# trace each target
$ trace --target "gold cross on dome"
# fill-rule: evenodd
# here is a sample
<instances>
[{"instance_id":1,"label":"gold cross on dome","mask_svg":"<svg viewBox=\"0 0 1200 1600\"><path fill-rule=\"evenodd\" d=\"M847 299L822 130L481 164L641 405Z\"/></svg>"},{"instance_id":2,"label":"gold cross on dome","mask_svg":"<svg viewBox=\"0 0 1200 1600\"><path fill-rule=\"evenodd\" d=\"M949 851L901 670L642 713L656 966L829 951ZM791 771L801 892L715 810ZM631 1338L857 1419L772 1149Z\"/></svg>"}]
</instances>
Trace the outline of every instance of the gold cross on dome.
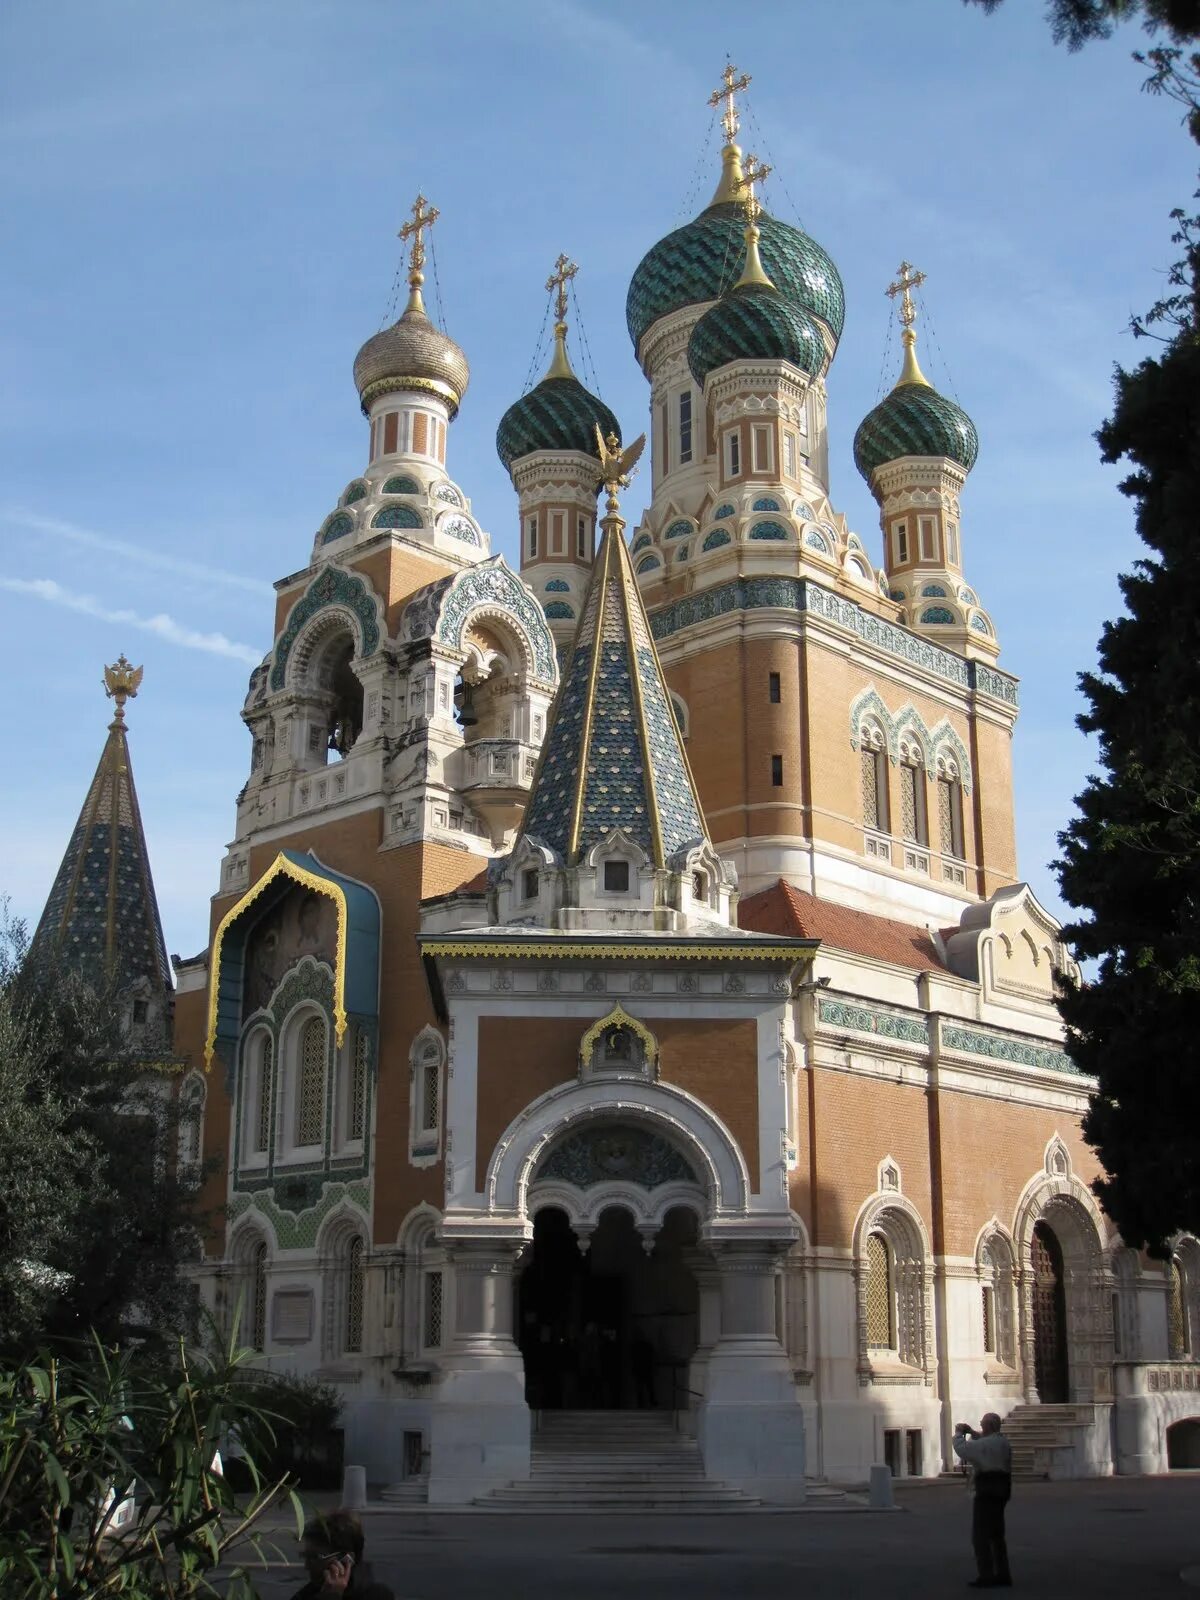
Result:
<instances>
[{"instance_id":1,"label":"gold cross on dome","mask_svg":"<svg viewBox=\"0 0 1200 1600\"><path fill-rule=\"evenodd\" d=\"M898 271L897 281L889 285L885 292L893 301L897 295L901 295L902 299L898 313L899 319L904 328L911 328L916 319L916 309L913 303L911 291L925 282L927 275L917 269L906 260L901 262Z\"/></svg>"},{"instance_id":2,"label":"gold cross on dome","mask_svg":"<svg viewBox=\"0 0 1200 1600\"><path fill-rule=\"evenodd\" d=\"M747 222L755 223L763 207L755 193L755 184L763 182L770 173L773 168L760 162L755 155L749 155L744 163L741 177L737 184L746 213Z\"/></svg>"},{"instance_id":3,"label":"gold cross on dome","mask_svg":"<svg viewBox=\"0 0 1200 1600\"><path fill-rule=\"evenodd\" d=\"M709 97L708 104L714 108L725 101L725 109L721 116L726 145L734 144L739 127L739 120L735 97L739 93L744 93L752 80L749 74L737 75L738 69L727 60L722 77L722 84Z\"/></svg>"},{"instance_id":4,"label":"gold cross on dome","mask_svg":"<svg viewBox=\"0 0 1200 1600\"><path fill-rule=\"evenodd\" d=\"M567 308L567 285L576 275L579 269L565 254L560 253L553 272L547 281L546 288L548 292L556 291L555 308L556 319L561 322L565 319Z\"/></svg>"},{"instance_id":5,"label":"gold cross on dome","mask_svg":"<svg viewBox=\"0 0 1200 1600\"><path fill-rule=\"evenodd\" d=\"M440 214L438 209L431 206L424 195L419 193L412 207L412 220L403 224L397 236L404 242L412 239L410 274L420 274L423 270L425 259L424 232L434 224Z\"/></svg>"}]
</instances>

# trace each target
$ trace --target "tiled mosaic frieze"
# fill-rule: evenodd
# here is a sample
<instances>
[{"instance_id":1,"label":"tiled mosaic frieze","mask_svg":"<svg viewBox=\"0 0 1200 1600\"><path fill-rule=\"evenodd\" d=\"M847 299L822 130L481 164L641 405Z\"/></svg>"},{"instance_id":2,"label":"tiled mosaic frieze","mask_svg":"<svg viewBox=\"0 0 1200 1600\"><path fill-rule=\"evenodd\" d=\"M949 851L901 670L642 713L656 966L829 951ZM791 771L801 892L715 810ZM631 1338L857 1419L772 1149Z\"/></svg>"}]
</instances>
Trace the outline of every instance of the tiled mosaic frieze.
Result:
<instances>
[{"instance_id":1,"label":"tiled mosaic frieze","mask_svg":"<svg viewBox=\"0 0 1200 1600\"><path fill-rule=\"evenodd\" d=\"M556 677L556 659L554 642L540 607L517 576L504 564L502 558L497 557L461 574L452 581L441 604L435 637L454 648L461 649L463 631L469 614L481 604L492 603L510 611L525 629L533 655L533 672L543 682L553 682Z\"/></svg>"},{"instance_id":2,"label":"tiled mosaic frieze","mask_svg":"<svg viewBox=\"0 0 1200 1600\"><path fill-rule=\"evenodd\" d=\"M320 1174L296 1176L277 1180L273 1191L261 1190L253 1194L242 1192L233 1195L227 1209L231 1222L253 1210L272 1226L278 1249L313 1248L323 1221L343 1199L367 1214L370 1202L370 1184L365 1178L350 1182L328 1182Z\"/></svg>"},{"instance_id":3,"label":"tiled mosaic frieze","mask_svg":"<svg viewBox=\"0 0 1200 1600\"><path fill-rule=\"evenodd\" d=\"M380 643L376 598L362 577L328 566L313 581L300 599L293 605L276 649L270 680L272 690L280 690L284 685L288 658L302 630L314 615L329 606L339 606L350 611L357 625L359 657L373 656Z\"/></svg>"},{"instance_id":4,"label":"tiled mosaic frieze","mask_svg":"<svg viewBox=\"0 0 1200 1600\"><path fill-rule=\"evenodd\" d=\"M1003 1033L943 1023L941 1031L942 1043L946 1048L1015 1064L1068 1073L1077 1076L1084 1075L1066 1052L1056 1048L1039 1046Z\"/></svg>"},{"instance_id":5,"label":"tiled mosaic frieze","mask_svg":"<svg viewBox=\"0 0 1200 1600\"><path fill-rule=\"evenodd\" d=\"M1016 707L1018 703L1018 680L976 661L968 661L885 620L807 580L782 577L749 577L687 595L655 611L650 620L655 639L662 640L684 629L732 612L764 608L807 610L847 628L868 643L956 685L973 688Z\"/></svg>"},{"instance_id":6,"label":"tiled mosaic frieze","mask_svg":"<svg viewBox=\"0 0 1200 1600\"><path fill-rule=\"evenodd\" d=\"M334 1001L334 975L328 966L306 956L287 973L271 998L270 1011L277 1030L294 1007L307 999L319 1005L328 1017L332 1017Z\"/></svg>"},{"instance_id":7,"label":"tiled mosaic frieze","mask_svg":"<svg viewBox=\"0 0 1200 1600\"><path fill-rule=\"evenodd\" d=\"M682 1154L665 1139L639 1127L614 1125L591 1128L566 1138L549 1153L535 1174L534 1181L560 1180L583 1190L602 1182L621 1180L649 1189L673 1182L698 1182L696 1174Z\"/></svg>"},{"instance_id":8,"label":"tiled mosaic frieze","mask_svg":"<svg viewBox=\"0 0 1200 1600\"><path fill-rule=\"evenodd\" d=\"M902 1042L927 1046L931 1042L928 1023L890 1012L829 998L821 998L819 1002L819 1022Z\"/></svg>"}]
</instances>

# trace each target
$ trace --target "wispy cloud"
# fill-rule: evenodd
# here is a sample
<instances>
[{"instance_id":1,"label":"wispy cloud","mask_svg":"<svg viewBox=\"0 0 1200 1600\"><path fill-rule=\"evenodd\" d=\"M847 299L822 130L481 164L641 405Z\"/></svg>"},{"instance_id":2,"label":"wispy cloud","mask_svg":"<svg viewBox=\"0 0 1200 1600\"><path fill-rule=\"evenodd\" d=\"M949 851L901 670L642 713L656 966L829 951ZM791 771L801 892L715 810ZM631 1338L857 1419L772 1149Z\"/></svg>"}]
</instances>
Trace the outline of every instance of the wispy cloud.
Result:
<instances>
[{"instance_id":1,"label":"wispy cloud","mask_svg":"<svg viewBox=\"0 0 1200 1600\"><path fill-rule=\"evenodd\" d=\"M263 598L274 595L271 586L257 579L176 556L97 532L57 518L46 517L19 507L0 507L0 521L22 529L103 551L144 567L170 572L181 577L235 589Z\"/></svg>"},{"instance_id":2,"label":"wispy cloud","mask_svg":"<svg viewBox=\"0 0 1200 1600\"><path fill-rule=\"evenodd\" d=\"M219 632L203 633L187 628L164 612L146 618L129 609L110 609L91 596L73 593L50 579L25 580L0 577L0 588L16 594L36 597L48 603L110 623L132 627L155 635L168 643L253 665L261 660L262 652L230 640Z\"/></svg>"}]
</instances>

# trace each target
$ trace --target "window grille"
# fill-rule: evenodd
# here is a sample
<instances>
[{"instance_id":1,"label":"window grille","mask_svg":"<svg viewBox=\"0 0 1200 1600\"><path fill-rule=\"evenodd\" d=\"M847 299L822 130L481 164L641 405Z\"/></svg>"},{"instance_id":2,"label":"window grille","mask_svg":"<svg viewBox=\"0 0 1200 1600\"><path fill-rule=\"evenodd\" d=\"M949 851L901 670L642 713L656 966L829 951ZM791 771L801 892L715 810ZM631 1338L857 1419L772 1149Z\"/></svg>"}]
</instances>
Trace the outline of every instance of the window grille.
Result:
<instances>
[{"instance_id":1,"label":"window grille","mask_svg":"<svg viewBox=\"0 0 1200 1600\"><path fill-rule=\"evenodd\" d=\"M870 1348L892 1349L895 1345L895 1326L891 1253L886 1241L879 1234L870 1234L867 1239L866 1254L866 1307L867 1343Z\"/></svg>"},{"instance_id":2,"label":"window grille","mask_svg":"<svg viewBox=\"0 0 1200 1600\"><path fill-rule=\"evenodd\" d=\"M769 704L781 704L781 674L772 671L769 675Z\"/></svg>"},{"instance_id":3,"label":"window grille","mask_svg":"<svg viewBox=\"0 0 1200 1600\"><path fill-rule=\"evenodd\" d=\"M902 834L907 841L924 845L927 841L924 836L924 820L919 787L924 772L910 761L905 761L900 768Z\"/></svg>"},{"instance_id":4,"label":"window grille","mask_svg":"<svg viewBox=\"0 0 1200 1600\"><path fill-rule=\"evenodd\" d=\"M795 478L796 474L796 436L790 432L784 432L784 455L785 475Z\"/></svg>"},{"instance_id":5,"label":"window grille","mask_svg":"<svg viewBox=\"0 0 1200 1600\"><path fill-rule=\"evenodd\" d=\"M425 1300L423 1326L423 1346L428 1349L440 1348L442 1341L443 1307L443 1275L441 1271L431 1271L425 1274Z\"/></svg>"},{"instance_id":6,"label":"window grille","mask_svg":"<svg viewBox=\"0 0 1200 1600\"><path fill-rule=\"evenodd\" d=\"M995 1355L996 1351L996 1339L994 1297L994 1290L992 1286L984 1285L982 1291L982 1308L984 1349L986 1353Z\"/></svg>"},{"instance_id":7,"label":"window grille","mask_svg":"<svg viewBox=\"0 0 1200 1600\"><path fill-rule=\"evenodd\" d=\"M439 1126L440 1061L434 1056L425 1060L422 1069L422 1125L424 1131L436 1132Z\"/></svg>"},{"instance_id":8,"label":"window grille","mask_svg":"<svg viewBox=\"0 0 1200 1600\"><path fill-rule=\"evenodd\" d=\"M882 831L885 827L880 802L879 767L877 753L873 749L863 748L860 753L863 818L864 827Z\"/></svg>"},{"instance_id":9,"label":"window grille","mask_svg":"<svg viewBox=\"0 0 1200 1600\"><path fill-rule=\"evenodd\" d=\"M692 396L689 390L679 396L679 408L680 464L688 464L692 459Z\"/></svg>"},{"instance_id":10,"label":"window grille","mask_svg":"<svg viewBox=\"0 0 1200 1600\"><path fill-rule=\"evenodd\" d=\"M255 1246L251 1259L250 1330L250 1347L257 1352L265 1351L266 1335L267 1288L267 1247L264 1241Z\"/></svg>"},{"instance_id":11,"label":"window grille","mask_svg":"<svg viewBox=\"0 0 1200 1600\"><path fill-rule=\"evenodd\" d=\"M345 1336L344 1345L346 1353L356 1353L362 1350L363 1334L364 1276L364 1246L361 1236L355 1236L350 1242L348 1251L345 1314Z\"/></svg>"},{"instance_id":12,"label":"window grille","mask_svg":"<svg viewBox=\"0 0 1200 1600\"><path fill-rule=\"evenodd\" d=\"M326 1054L326 1028L323 1018L311 1017L303 1025L300 1038L297 1096L296 1140L298 1146L319 1145L323 1140Z\"/></svg>"},{"instance_id":13,"label":"window grille","mask_svg":"<svg viewBox=\"0 0 1200 1600\"><path fill-rule=\"evenodd\" d=\"M256 1153L266 1153L270 1146L273 1078L273 1040L267 1035L262 1038L258 1056L257 1096L254 1149Z\"/></svg>"},{"instance_id":14,"label":"window grille","mask_svg":"<svg viewBox=\"0 0 1200 1600\"><path fill-rule=\"evenodd\" d=\"M938 779L937 790L940 847L943 855L961 858L963 852L961 814L961 791L957 779L943 777Z\"/></svg>"},{"instance_id":15,"label":"window grille","mask_svg":"<svg viewBox=\"0 0 1200 1600\"><path fill-rule=\"evenodd\" d=\"M783 787L784 779L783 758L782 754L773 754L771 758L771 779L773 787Z\"/></svg>"},{"instance_id":16,"label":"window grille","mask_svg":"<svg viewBox=\"0 0 1200 1600\"><path fill-rule=\"evenodd\" d=\"M1183 1274L1178 1262L1171 1261L1169 1271L1168 1338L1170 1359L1180 1359L1188 1353L1188 1334Z\"/></svg>"},{"instance_id":17,"label":"window grille","mask_svg":"<svg viewBox=\"0 0 1200 1600\"><path fill-rule=\"evenodd\" d=\"M361 1140L364 1136L366 1109L370 1039L367 1031L361 1028L356 1031L352 1077L350 1087L351 1097L348 1122L348 1135L351 1140Z\"/></svg>"},{"instance_id":18,"label":"window grille","mask_svg":"<svg viewBox=\"0 0 1200 1600\"><path fill-rule=\"evenodd\" d=\"M732 433L727 438L727 451L728 477L737 477L740 473L740 441L737 433Z\"/></svg>"}]
</instances>

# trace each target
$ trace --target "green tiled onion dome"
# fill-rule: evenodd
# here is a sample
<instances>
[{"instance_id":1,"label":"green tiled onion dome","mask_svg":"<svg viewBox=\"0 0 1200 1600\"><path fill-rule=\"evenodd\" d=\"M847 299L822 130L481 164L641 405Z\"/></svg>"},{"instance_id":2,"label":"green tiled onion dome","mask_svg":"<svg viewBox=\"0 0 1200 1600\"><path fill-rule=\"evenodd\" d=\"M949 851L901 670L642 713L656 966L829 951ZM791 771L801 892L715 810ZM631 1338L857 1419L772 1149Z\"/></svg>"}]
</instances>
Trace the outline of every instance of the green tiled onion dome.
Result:
<instances>
[{"instance_id":1,"label":"green tiled onion dome","mask_svg":"<svg viewBox=\"0 0 1200 1600\"><path fill-rule=\"evenodd\" d=\"M627 296L627 326L636 351L645 333L656 320L689 305L719 299L737 279L743 257L744 206L725 200L711 205L691 222L667 235L650 249L635 270ZM762 211L758 218L762 264L781 294L824 323L838 340L843 330L845 310L843 285L836 267L826 251L809 236Z\"/></svg>"},{"instance_id":2,"label":"green tiled onion dome","mask_svg":"<svg viewBox=\"0 0 1200 1600\"><path fill-rule=\"evenodd\" d=\"M496 438L497 452L505 468L510 470L513 462L535 451L574 451L589 455L596 455L595 427L598 423L606 437L611 432L620 437L619 424L609 408L572 376L548 376L508 408L498 426Z\"/></svg>"},{"instance_id":3,"label":"green tiled onion dome","mask_svg":"<svg viewBox=\"0 0 1200 1600\"><path fill-rule=\"evenodd\" d=\"M809 313L768 286L753 283L738 286L714 305L697 322L691 334L687 356L691 373L701 389L709 373L737 360L786 360L811 376L818 374L826 358L826 348L817 324Z\"/></svg>"},{"instance_id":4,"label":"green tiled onion dome","mask_svg":"<svg viewBox=\"0 0 1200 1600\"><path fill-rule=\"evenodd\" d=\"M924 382L901 382L867 416L857 430L854 441L854 458L857 469L869 485L874 471L883 464L907 456L946 456L970 472L978 456L979 442L975 425L963 409Z\"/></svg>"}]
</instances>

